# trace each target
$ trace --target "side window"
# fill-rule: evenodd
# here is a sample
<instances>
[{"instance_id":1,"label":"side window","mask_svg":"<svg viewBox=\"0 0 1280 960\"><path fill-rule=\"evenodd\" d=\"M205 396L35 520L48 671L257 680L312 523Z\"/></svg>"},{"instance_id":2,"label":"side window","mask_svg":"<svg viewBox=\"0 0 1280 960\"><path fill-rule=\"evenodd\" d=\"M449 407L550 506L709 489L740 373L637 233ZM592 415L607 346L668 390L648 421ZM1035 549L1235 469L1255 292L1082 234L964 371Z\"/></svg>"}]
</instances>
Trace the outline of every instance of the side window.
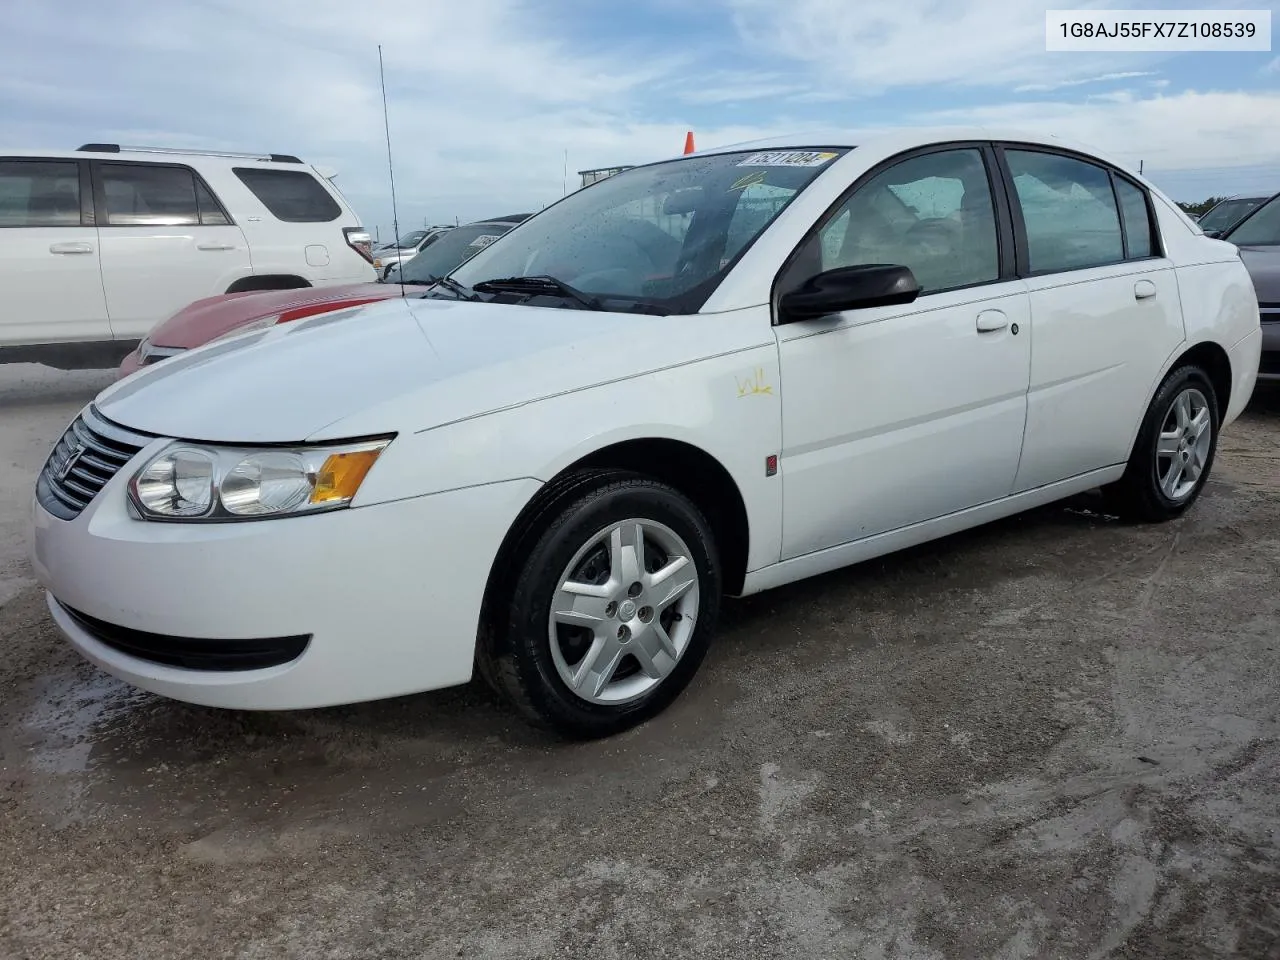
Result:
<instances>
[{"instance_id":1,"label":"side window","mask_svg":"<svg viewBox=\"0 0 1280 960\"><path fill-rule=\"evenodd\" d=\"M234 173L268 210L271 214L281 221L299 223L330 222L342 215L342 209L324 187L311 175L301 171L275 170L252 168L233 168Z\"/></svg>"},{"instance_id":2,"label":"side window","mask_svg":"<svg viewBox=\"0 0 1280 960\"><path fill-rule=\"evenodd\" d=\"M932 153L904 160L886 169L858 188L809 243L816 245L809 261L820 260L819 270L863 264L889 263L909 266L925 294L998 280L1000 271L997 225L986 166L980 149L965 148Z\"/></svg>"},{"instance_id":3,"label":"side window","mask_svg":"<svg viewBox=\"0 0 1280 960\"><path fill-rule=\"evenodd\" d=\"M210 191L198 178L195 185L200 221L201 225L230 225L230 220Z\"/></svg>"},{"instance_id":4,"label":"side window","mask_svg":"<svg viewBox=\"0 0 1280 960\"><path fill-rule=\"evenodd\" d=\"M76 161L30 160L0 160L0 227L80 226L81 222L79 167Z\"/></svg>"},{"instance_id":5,"label":"side window","mask_svg":"<svg viewBox=\"0 0 1280 960\"><path fill-rule=\"evenodd\" d=\"M1128 246L1128 259L1140 259L1152 256L1154 251L1152 225L1144 191L1130 182L1118 176L1114 178L1117 195L1119 199L1123 225Z\"/></svg>"},{"instance_id":6,"label":"side window","mask_svg":"<svg viewBox=\"0 0 1280 960\"><path fill-rule=\"evenodd\" d=\"M102 163L97 167L106 207L106 226L148 225L163 226L200 224L200 218L193 175L188 168L145 164Z\"/></svg>"},{"instance_id":7,"label":"side window","mask_svg":"<svg viewBox=\"0 0 1280 960\"><path fill-rule=\"evenodd\" d=\"M1061 155L1031 151L1007 150L1006 155L1026 228L1030 271L1037 273L1063 271L1122 262L1124 258L1121 225L1108 171L1096 165Z\"/></svg>"}]
</instances>

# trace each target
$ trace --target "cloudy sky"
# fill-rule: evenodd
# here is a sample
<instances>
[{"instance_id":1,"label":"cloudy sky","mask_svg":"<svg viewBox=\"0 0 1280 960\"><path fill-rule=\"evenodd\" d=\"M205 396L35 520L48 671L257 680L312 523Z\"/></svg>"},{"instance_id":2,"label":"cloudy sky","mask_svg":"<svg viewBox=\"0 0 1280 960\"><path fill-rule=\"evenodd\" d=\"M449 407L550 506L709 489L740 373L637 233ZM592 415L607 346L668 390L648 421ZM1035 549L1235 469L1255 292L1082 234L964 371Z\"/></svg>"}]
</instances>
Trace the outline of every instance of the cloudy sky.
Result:
<instances>
[{"instance_id":1,"label":"cloudy sky","mask_svg":"<svg viewBox=\"0 0 1280 960\"><path fill-rule=\"evenodd\" d=\"M340 169L339 183L366 223L389 235L391 216L376 45L383 44L401 227L537 209L562 195L566 149L571 189L580 168L653 160L679 152L688 128L703 148L810 128L867 130L895 125L980 122L1055 132L1097 145L1144 169L1179 200L1198 200L1212 193L1280 190L1280 57L1271 53L1134 54L1046 53L1043 5L1003 0L398 0L387 4L313 0L70 0L60 4L14 1L0 15L0 147L67 147L93 141L287 152ZM1176 7L1174 2L1077 3L1053 7ZM1277 1L1220 4L1277 10Z\"/></svg>"}]
</instances>

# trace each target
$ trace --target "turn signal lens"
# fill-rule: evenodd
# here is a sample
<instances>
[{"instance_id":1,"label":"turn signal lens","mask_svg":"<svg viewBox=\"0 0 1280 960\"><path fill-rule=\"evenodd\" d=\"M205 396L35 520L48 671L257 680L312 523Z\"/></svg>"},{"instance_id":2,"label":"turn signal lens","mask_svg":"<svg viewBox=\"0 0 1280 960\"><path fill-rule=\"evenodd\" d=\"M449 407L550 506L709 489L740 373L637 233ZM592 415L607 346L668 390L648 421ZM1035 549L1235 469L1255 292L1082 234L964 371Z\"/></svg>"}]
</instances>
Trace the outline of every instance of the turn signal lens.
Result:
<instances>
[{"instance_id":1,"label":"turn signal lens","mask_svg":"<svg viewBox=\"0 0 1280 960\"><path fill-rule=\"evenodd\" d=\"M310 501L313 505L352 499L382 450L382 446L378 448L331 454L317 472Z\"/></svg>"}]
</instances>

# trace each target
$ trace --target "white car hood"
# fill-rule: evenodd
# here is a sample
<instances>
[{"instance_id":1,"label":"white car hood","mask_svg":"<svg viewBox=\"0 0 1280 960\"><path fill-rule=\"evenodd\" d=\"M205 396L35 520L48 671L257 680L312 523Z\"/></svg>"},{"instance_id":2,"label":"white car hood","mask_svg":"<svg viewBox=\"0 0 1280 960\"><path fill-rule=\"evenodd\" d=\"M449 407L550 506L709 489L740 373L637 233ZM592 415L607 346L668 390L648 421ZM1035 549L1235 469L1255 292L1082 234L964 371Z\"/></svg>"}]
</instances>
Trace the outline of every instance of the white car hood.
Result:
<instances>
[{"instance_id":1,"label":"white car hood","mask_svg":"<svg viewBox=\"0 0 1280 960\"><path fill-rule=\"evenodd\" d=\"M277 326L207 345L146 368L107 389L95 401L103 416L136 430L186 440L235 443L296 442L415 431L754 344L761 334L701 316L670 317L417 298L397 299ZM725 331L739 329L742 344L724 342Z\"/></svg>"}]
</instances>

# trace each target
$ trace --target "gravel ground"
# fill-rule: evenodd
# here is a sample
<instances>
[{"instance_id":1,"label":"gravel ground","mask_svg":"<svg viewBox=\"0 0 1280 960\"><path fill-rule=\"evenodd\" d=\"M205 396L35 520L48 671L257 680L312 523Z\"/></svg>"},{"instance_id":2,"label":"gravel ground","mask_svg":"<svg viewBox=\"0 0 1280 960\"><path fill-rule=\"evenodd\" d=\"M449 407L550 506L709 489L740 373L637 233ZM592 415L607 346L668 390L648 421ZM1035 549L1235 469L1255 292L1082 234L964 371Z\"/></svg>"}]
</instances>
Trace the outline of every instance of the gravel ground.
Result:
<instances>
[{"instance_id":1,"label":"gravel ground","mask_svg":"<svg viewBox=\"0 0 1280 960\"><path fill-rule=\"evenodd\" d=\"M216 712L137 693L81 662L57 638L25 561L27 499L34 474L58 430L110 376L0 367L0 890L0 957L7 958L593 958L913 958L1280 957L1280 393L1260 389L1247 415L1225 435L1212 483L1188 517L1166 526L1128 527L1093 514L1087 496L896 556L728 605L721 635L698 679L670 712L631 734L589 746L553 743L513 718L479 686L357 707L276 715Z\"/></svg>"}]
</instances>

